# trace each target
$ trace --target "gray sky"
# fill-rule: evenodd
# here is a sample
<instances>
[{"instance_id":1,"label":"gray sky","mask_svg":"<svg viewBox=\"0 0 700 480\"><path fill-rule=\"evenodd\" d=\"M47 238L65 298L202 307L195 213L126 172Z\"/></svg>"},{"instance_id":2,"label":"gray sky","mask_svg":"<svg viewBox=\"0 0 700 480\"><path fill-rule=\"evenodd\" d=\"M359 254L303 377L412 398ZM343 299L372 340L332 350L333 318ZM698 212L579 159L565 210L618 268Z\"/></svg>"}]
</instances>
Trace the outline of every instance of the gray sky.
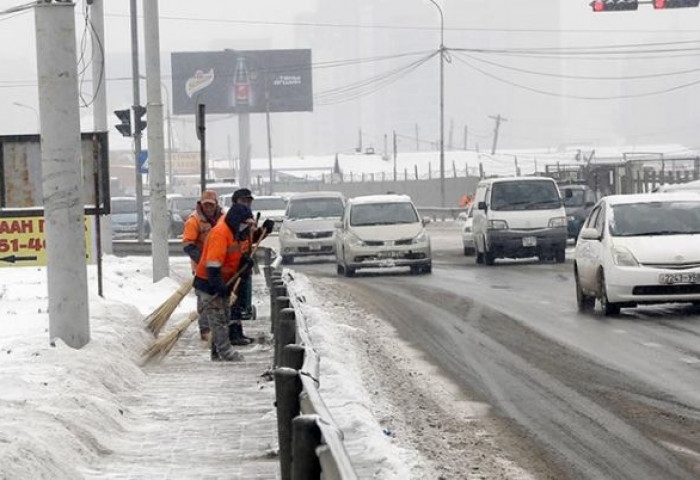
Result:
<instances>
[{"instance_id":1,"label":"gray sky","mask_svg":"<svg viewBox=\"0 0 700 480\"><path fill-rule=\"evenodd\" d=\"M447 119L455 125L455 144L461 144L463 125L469 125L471 141L488 147L493 123L488 117L500 113L509 118L502 132L502 147L548 147L564 143L637 144L683 143L691 147L700 146L694 131L699 127L697 95L700 85L642 98L601 101L565 98L560 95L589 97L639 95L700 81L700 71L645 79L627 77L700 69L700 51L689 51L636 60L570 57L563 61L539 58L477 55L480 61L457 55L483 70L479 72L454 58L447 68ZM313 48L315 63L435 49L438 41L438 32L384 28L348 28L290 25L243 25L210 20L261 20L266 21L424 27L438 25L437 13L427 0L324 0L319 7L314 0L249 2L222 0L160 0L161 15L191 20L162 19L161 38L164 80L169 76L169 58L172 51L220 50L226 48ZM446 42L449 47L480 48L535 48L689 41L700 39L696 32L700 9L657 11L646 5L640 12L592 14L587 0L516 2L512 0L446 0L447 27L477 30L447 31ZM383 136L395 129L405 136L414 136L414 125L419 123L422 139L433 141L437 138L437 58L373 95L330 107L319 106L313 114L281 114L272 120L278 153L330 153L351 149L357 141L357 129L363 129L365 141L379 147ZM0 57L3 67L0 71L0 134L35 132L37 119L31 110L13 105L14 101L37 107L36 86L16 86L23 81L34 83L36 75L33 13L11 18L0 17ZM108 0L106 7L107 78L130 76L128 0ZM337 70L318 72L315 79L316 92L338 87L406 64L411 58L380 64L365 65L348 71ZM213 154L225 155L229 135L235 145L235 119L222 119L211 128ZM109 110L127 107L131 102L129 81L109 81ZM177 146L194 149L194 128L185 118L175 121ZM253 121L254 155L264 155L262 120L257 118ZM565 79L524 73L524 69L552 75L627 78L623 80ZM130 142L112 133L111 141L114 148L130 148ZM0 0L0 10L18 4L23 0ZM700 48L700 43L668 46L674 49ZM91 127L91 112L84 108L85 128ZM334 135L320 134L320 127L327 126ZM413 141L405 139L402 148L411 148ZM536 94L532 89L546 91L548 95ZM79 16L82 0L75 11Z\"/></svg>"}]
</instances>

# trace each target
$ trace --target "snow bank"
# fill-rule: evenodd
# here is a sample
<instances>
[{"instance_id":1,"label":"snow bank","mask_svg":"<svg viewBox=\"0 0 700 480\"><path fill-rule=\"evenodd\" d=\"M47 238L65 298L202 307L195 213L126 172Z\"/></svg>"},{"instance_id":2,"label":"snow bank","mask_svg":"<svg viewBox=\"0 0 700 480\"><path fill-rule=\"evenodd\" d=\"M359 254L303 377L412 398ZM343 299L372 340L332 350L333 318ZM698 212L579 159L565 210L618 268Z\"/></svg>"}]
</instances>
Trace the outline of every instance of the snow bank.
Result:
<instances>
[{"instance_id":1,"label":"snow bank","mask_svg":"<svg viewBox=\"0 0 700 480\"><path fill-rule=\"evenodd\" d=\"M375 414L373 401L363 382L360 358L363 350L356 342L352 333L356 330L342 321L347 311L342 305L332 306L314 290L312 280L294 271L294 279L289 286L292 295L304 298L305 302L297 302L296 307L306 319L310 336L315 348L320 354L320 392L336 423L344 433L346 448L361 478L374 478L388 480L404 480L412 477L411 472L423 462L418 453L395 445L391 432L385 431Z\"/></svg>"},{"instance_id":2,"label":"snow bank","mask_svg":"<svg viewBox=\"0 0 700 480\"><path fill-rule=\"evenodd\" d=\"M106 256L104 287L106 299L100 298L91 290L90 307L92 341L80 351L68 348L60 341L53 347L49 346L46 280L45 268L28 268L4 269L0 285L0 412L0 479L73 479L80 478L79 469L93 462L94 458L111 453L110 442L123 428L130 415L118 403L118 394L140 388L145 378L139 366L139 354L152 338L143 328L143 318L176 290L178 284L168 278L155 285L151 282L150 258L120 259ZM96 273L94 267L89 267L90 288L96 290ZM194 307L193 299L183 301L186 312Z\"/></svg>"}]
</instances>

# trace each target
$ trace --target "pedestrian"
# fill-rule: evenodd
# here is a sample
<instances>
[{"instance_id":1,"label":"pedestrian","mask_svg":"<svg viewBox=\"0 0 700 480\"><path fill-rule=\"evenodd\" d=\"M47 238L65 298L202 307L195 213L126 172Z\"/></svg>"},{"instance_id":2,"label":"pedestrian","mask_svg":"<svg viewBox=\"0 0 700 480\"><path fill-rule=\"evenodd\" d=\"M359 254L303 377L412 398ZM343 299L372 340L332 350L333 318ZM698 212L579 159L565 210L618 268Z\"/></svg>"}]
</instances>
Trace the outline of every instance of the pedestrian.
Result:
<instances>
[{"instance_id":1,"label":"pedestrian","mask_svg":"<svg viewBox=\"0 0 700 480\"><path fill-rule=\"evenodd\" d=\"M186 221L182 240L185 253L190 257L192 266L192 272L194 276L200 260L206 240L210 232L219 221L223 214L222 210L219 204L217 192L210 190L206 190L202 194L193 211ZM201 295L197 292L197 308L199 323L200 336L203 341L210 341L210 333L209 322L204 311Z\"/></svg>"},{"instance_id":2,"label":"pedestrian","mask_svg":"<svg viewBox=\"0 0 700 480\"><path fill-rule=\"evenodd\" d=\"M248 189L240 189L233 193L231 208L226 218L230 216L234 231L235 238L245 246L244 251L249 253L253 242L258 240L263 231L270 233L274 227L274 221L267 219L262 226L262 230L258 229L251 210L253 199L252 192ZM231 322L229 328L229 339L233 345L248 345L254 341L243 334L242 320L252 318L252 270L248 270L241 278L241 284L236 301L231 307Z\"/></svg>"},{"instance_id":3,"label":"pedestrian","mask_svg":"<svg viewBox=\"0 0 700 480\"><path fill-rule=\"evenodd\" d=\"M235 238L233 225L235 215L230 212L210 232L204 246L197 268L194 283L194 287L202 302L204 312L208 320L211 333L211 357L213 361L240 361L244 358L233 347L229 338L230 309L229 300L234 286L227 283L240 271L249 270L252 266L252 261L249 256L244 256L244 249L246 245Z\"/></svg>"}]
</instances>

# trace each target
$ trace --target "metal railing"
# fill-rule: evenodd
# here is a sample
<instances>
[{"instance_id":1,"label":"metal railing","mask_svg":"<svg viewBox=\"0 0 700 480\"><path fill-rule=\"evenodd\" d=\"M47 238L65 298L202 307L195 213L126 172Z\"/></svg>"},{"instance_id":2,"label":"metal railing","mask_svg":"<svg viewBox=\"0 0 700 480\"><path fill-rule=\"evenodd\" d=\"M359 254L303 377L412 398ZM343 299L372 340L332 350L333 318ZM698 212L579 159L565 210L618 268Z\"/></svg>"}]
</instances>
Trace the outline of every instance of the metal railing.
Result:
<instances>
[{"instance_id":1,"label":"metal railing","mask_svg":"<svg viewBox=\"0 0 700 480\"><path fill-rule=\"evenodd\" d=\"M425 218L429 218L434 221L441 220L456 220L460 213L466 212L467 210L463 208L452 208L430 207L416 207L420 215Z\"/></svg>"},{"instance_id":2,"label":"metal railing","mask_svg":"<svg viewBox=\"0 0 700 480\"><path fill-rule=\"evenodd\" d=\"M287 280L293 278L289 274L284 279L282 273L273 269L271 263L272 251L266 251L264 272L270 292L271 316L271 327L275 342L274 370L279 441L279 454L282 480L357 480L357 475L345 448L343 433L336 424L319 391L320 359L309 337L306 321L299 307L305 300L298 296L290 296Z\"/></svg>"}]
</instances>

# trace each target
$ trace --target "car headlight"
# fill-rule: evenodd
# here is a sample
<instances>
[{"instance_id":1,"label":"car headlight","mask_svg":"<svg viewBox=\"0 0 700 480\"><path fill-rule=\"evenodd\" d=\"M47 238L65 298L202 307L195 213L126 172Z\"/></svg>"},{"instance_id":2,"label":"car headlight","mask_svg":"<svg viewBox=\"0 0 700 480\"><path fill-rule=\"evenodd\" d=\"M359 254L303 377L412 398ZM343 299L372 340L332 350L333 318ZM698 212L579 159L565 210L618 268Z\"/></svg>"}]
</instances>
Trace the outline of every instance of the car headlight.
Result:
<instances>
[{"instance_id":1,"label":"car headlight","mask_svg":"<svg viewBox=\"0 0 700 480\"><path fill-rule=\"evenodd\" d=\"M490 220L488 223L488 229L491 230L505 230L509 229L508 223L506 221L502 220Z\"/></svg>"},{"instance_id":2,"label":"car headlight","mask_svg":"<svg viewBox=\"0 0 700 480\"><path fill-rule=\"evenodd\" d=\"M417 236L412 240L412 245L427 243L429 239L428 234L424 231Z\"/></svg>"},{"instance_id":3,"label":"car headlight","mask_svg":"<svg viewBox=\"0 0 700 480\"><path fill-rule=\"evenodd\" d=\"M280 235L281 237L294 238L295 236L294 232L288 228L287 228L283 226L280 231Z\"/></svg>"},{"instance_id":4,"label":"car headlight","mask_svg":"<svg viewBox=\"0 0 700 480\"><path fill-rule=\"evenodd\" d=\"M183 221L182 217L178 214L173 214L173 219L174 221L180 223L178 222L183 222Z\"/></svg>"},{"instance_id":5,"label":"car headlight","mask_svg":"<svg viewBox=\"0 0 700 480\"><path fill-rule=\"evenodd\" d=\"M365 242L358 237L358 236L353 233L348 233L347 238L346 236L349 246L354 247L360 247L365 245Z\"/></svg>"},{"instance_id":6,"label":"car headlight","mask_svg":"<svg viewBox=\"0 0 700 480\"><path fill-rule=\"evenodd\" d=\"M567 222L567 217L554 217L556 218L551 218L549 221L549 228L563 228L567 227L568 223Z\"/></svg>"},{"instance_id":7,"label":"car headlight","mask_svg":"<svg viewBox=\"0 0 700 480\"><path fill-rule=\"evenodd\" d=\"M619 266L634 267L638 267L639 263L630 250L624 247L619 246L613 248L613 260L615 264Z\"/></svg>"}]
</instances>

